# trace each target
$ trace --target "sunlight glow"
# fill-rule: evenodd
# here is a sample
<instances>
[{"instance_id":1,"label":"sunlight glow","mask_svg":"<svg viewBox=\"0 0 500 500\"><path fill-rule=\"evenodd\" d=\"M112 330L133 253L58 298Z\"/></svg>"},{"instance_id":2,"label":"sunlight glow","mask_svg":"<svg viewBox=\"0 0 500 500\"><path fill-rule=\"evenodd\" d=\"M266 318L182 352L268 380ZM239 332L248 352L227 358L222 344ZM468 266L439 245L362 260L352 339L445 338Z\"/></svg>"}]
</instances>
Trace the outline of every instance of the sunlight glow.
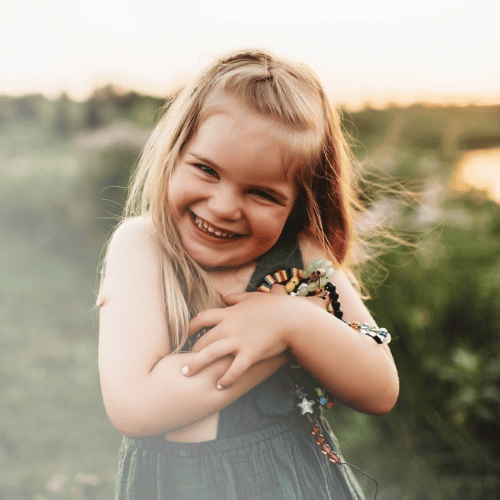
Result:
<instances>
[{"instance_id":1,"label":"sunlight glow","mask_svg":"<svg viewBox=\"0 0 500 500\"><path fill-rule=\"evenodd\" d=\"M109 83L158 95L165 95L217 55L243 47L260 47L269 49L280 55L307 63L318 72L335 101L360 105L367 102L377 105L390 101L411 102L418 100L479 103L500 101L500 31L497 27L500 3L483 0L422 0L417 3L388 0L340 2L329 0L312 0L306 4L291 0L284 9L282 3L256 0L250 5L226 0L157 3L152 0L143 0L140 5L113 0L78 2L63 0L11 0L4 8L0 41L1 93L18 94L38 91L55 97L65 89L73 98L86 98L95 88Z\"/></svg>"},{"instance_id":2,"label":"sunlight glow","mask_svg":"<svg viewBox=\"0 0 500 500\"><path fill-rule=\"evenodd\" d=\"M456 168L454 187L460 191L466 191L472 188L477 190L486 192L488 197L498 203L500 203L500 149L477 149L466 153Z\"/></svg>"}]
</instances>

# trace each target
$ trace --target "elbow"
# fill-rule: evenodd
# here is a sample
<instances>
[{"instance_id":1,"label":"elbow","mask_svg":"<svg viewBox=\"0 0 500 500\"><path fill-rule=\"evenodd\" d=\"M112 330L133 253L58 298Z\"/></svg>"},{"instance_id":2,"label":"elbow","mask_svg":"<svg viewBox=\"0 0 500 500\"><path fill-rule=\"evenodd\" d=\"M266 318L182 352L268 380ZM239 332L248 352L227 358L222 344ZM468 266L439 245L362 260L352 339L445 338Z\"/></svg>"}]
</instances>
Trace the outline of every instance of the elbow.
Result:
<instances>
[{"instance_id":1,"label":"elbow","mask_svg":"<svg viewBox=\"0 0 500 500\"><path fill-rule=\"evenodd\" d=\"M395 368L387 377L376 378L376 383L372 384L366 383L361 386L356 398L346 398L345 403L352 408L363 413L374 415L384 415L390 412L396 404L399 394L399 379Z\"/></svg>"},{"instance_id":2,"label":"elbow","mask_svg":"<svg viewBox=\"0 0 500 500\"><path fill-rule=\"evenodd\" d=\"M377 382L372 388L372 395L373 393L371 408L366 412L374 415L384 415L390 412L396 404L399 396L400 384L397 369L391 358L391 362L380 372L376 378Z\"/></svg>"},{"instance_id":3,"label":"elbow","mask_svg":"<svg viewBox=\"0 0 500 500\"><path fill-rule=\"evenodd\" d=\"M116 423L112 422L115 428L123 435L129 438L139 438L156 435L160 433L152 431L154 430L143 426L138 425L135 423L130 423L122 422Z\"/></svg>"},{"instance_id":4,"label":"elbow","mask_svg":"<svg viewBox=\"0 0 500 500\"><path fill-rule=\"evenodd\" d=\"M148 433L145 431L144 426L140 424L138 419L133 418L133 416L129 414L120 414L118 415L107 411L108 416L112 424L118 432L127 437L132 438L138 438L146 436ZM149 434L152 435L152 431Z\"/></svg>"},{"instance_id":5,"label":"elbow","mask_svg":"<svg viewBox=\"0 0 500 500\"><path fill-rule=\"evenodd\" d=\"M139 424L139 419L135 414L135 409L127 404L120 404L120 402L116 400L111 401L104 399L104 404L107 415L111 423L119 433L127 437L141 437L144 435L141 431L141 427Z\"/></svg>"},{"instance_id":6,"label":"elbow","mask_svg":"<svg viewBox=\"0 0 500 500\"><path fill-rule=\"evenodd\" d=\"M134 438L146 437L168 431L170 427L168 421L162 420L159 426L159 420L155 414L155 409L149 407L139 394L129 390L125 395L123 391L116 391L111 394L103 394L104 406L108 417L111 423L119 433L127 437ZM136 394L132 398L131 394ZM172 429L176 426L172 424Z\"/></svg>"},{"instance_id":7,"label":"elbow","mask_svg":"<svg viewBox=\"0 0 500 500\"><path fill-rule=\"evenodd\" d=\"M372 415L384 415L390 412L394 407L397 401L399 394L399 381L396 375L396 379L385 381L369 387L365 386L357 394L355 398L353 396L344 398L339 398L345 405L357 411Z\"/></svg>"},{"instance_id":8,"label":"elbow","mask_svg":"<svg viewBox=\"0 0 500 500\"><path fill-rule=\"evenodd\" d=\"M378 402L368 412L373 415L380 416L385 415L391 411L394 407L397 401L397 394L395 397L386 399L386 400Z\"/></svg>"},{"instance_id":9,"label":"elbow","mask_svg":"<svg viewBox=\"0 0 500 500\"><path fill-rule=\"evenodd\" d=\"M394 407L396 405L399 394L399 380L396 375L395 379L389 381L377 391L367 412L373 415L384 415L390 412Z\"/></svg>"},{"instance_id":10,"label":"elbow","mask_svg":"<svg viewBox=\"0 0 500 500\"><path fill-rule=\"evenodd\" d=\"M139 438L168 432L175 427L169 428L168 422L163 422L160 426L155 420L153 414L146 414L134 405L124 405L120 407L117 405L105 405L107 415L115 429L124 436L131 438Z\"/></svg>"}]
</instances>

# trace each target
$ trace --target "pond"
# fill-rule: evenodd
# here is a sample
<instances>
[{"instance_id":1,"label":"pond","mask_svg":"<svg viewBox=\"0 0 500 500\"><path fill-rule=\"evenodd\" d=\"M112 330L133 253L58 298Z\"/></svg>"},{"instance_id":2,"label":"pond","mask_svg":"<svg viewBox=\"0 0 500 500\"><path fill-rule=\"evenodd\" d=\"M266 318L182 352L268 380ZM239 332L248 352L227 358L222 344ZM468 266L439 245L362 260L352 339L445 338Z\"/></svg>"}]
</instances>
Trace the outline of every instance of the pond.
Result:
<instances>
[{"instance_id":1,"label":"pond","mask_svg":"<svg viewBox=\"0 0 500 500\"><path fill-rule=\"evenodd\" d=\"M479 149L468 151L459 162L455 170L453 187L460 191L467 191L473 189L485 192L488 197L494 201L500 204L500 148L494 148L490 149Z\"/></svg>"}]
</instances>

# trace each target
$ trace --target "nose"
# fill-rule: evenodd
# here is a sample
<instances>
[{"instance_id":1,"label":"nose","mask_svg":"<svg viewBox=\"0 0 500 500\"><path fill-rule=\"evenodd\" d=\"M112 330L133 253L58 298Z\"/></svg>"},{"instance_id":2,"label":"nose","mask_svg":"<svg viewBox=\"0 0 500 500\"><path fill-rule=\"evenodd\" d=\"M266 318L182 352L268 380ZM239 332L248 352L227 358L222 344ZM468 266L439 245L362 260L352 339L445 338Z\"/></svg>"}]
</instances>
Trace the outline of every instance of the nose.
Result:
<instances>
[{"instance_id":1,"label":"nose","mask_svg":"<svg viewBox=\"0 0 500 500\"><path fill-rule=\"evenodd\" d=\"M233 221L238 220L242 214L242 200L238 193L232 188L228 186L218 186L218 188L213 191L209 199L208 207L215 216L220 220Z\"/></svg>"}]
</instances>

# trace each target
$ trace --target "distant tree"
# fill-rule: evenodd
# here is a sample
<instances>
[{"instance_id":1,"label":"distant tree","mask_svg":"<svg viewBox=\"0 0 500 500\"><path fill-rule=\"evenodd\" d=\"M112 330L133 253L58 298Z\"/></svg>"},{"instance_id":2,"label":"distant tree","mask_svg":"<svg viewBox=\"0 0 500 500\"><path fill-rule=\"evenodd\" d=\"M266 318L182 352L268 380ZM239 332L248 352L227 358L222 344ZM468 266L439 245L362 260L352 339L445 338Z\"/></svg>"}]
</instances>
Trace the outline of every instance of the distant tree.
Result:
<instances>
[{"instance_id":1,"label":"distant tree","mask_svg":"<svg viewBox=\"0 0 500 500\"><path fill-rule=\"evenodd\" d=\"M88 129L96 129L106 125L108 125L120 117L119 106L119 97L115 88L111 85L106 86L95 89L92 95L86 103L86 108L84 122L84 126Z\"/></svg>"},{"instance_id":2,"label":"distant tree","mask_svg":"<svg viewBox=\"0 0 500 500\"><path fill-rule=\"evenodd\" d=\"M12 111L11 113L12 105L12 98L7 96L0 96L0 129L11 119Z\"/></svg>"},{"instance_id":3,"label":"distant tree","mask_svg":"<svg viewBox=\"0 0 500 500\"><path fill-rule=\"evenodd\" d=\"M102 126L104 122L101 112L99 100L95 93L88 99L86 103L86 107L84 123L85 128L92 129L96 129Z\"/></svg>"},{"instance_id":4,"label":"distant tree","mask_svg":"<svg viewBox=\"0 0 500 500\"><path fill-rule=\"evenodd\" d=\"M56 135L62 138L68 136L72 131L72 120L71 116L70 109L71 102L66 92L63 92L55 104L55 111L53 121L53 130L55 131Z\"/></svg>"},{"instance_id":5,"label":"distant tree","mask_svg":"<svg viewBox=\"0 0 500 500\"><path fill-rule=\"evenodd\" d=\"M40 117L41 113L41 107L44 100L45 99L42 94L29 94L16 98L15 103L17 114L18 117L24 120L36 120Z\"/></svg>"}]
</instances>

